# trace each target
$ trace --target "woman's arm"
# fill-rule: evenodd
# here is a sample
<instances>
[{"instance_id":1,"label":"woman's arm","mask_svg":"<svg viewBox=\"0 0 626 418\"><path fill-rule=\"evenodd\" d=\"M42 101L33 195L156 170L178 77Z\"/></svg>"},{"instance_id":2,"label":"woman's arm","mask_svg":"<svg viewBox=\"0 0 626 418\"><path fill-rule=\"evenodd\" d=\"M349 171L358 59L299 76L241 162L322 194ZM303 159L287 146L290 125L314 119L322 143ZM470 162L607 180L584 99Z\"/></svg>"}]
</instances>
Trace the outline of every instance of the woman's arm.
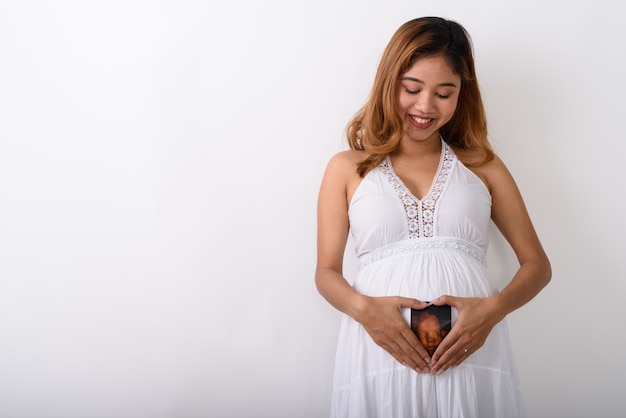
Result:
<instances>
[{"instance_id":1,"label":"woman's arm","mask_svg":"<svg viewBox=\"0 0 626 418\"><path fill-rule=\"evenodd\" d=\"M533 226L520 192L512 176L502 161L497 156L494 160L475 170L476 174L484 180L492 196L492 219L514 251L519 262L520 266L509 284L497 294L488 298L462 298L443 296L435 301L436 305L449 304L458 309L458 317L455 325L433 356L433 373L439 373L462 362L473 352L480 348L495 325L511 312L529 302L547 285L551 278L551 266Z\"/></svg>"},{"instance_id":2,"label":"woman's arm","mask_svg":"<svg viewBox=\"0 0 626 418\"><path fill-rule=\"evenodd\" d=\"M424 308L425 304L417 300L397 296L387 297L369 297L356 292L342 275L343 257L349 231L348 209L350 196L361 180L356 172L356 162L363 158L357 151L346 151L335 156L330 160L323 178L318 200L317 262L315 280L318 291L335 308L353 318L362 325L375 342L387 351L401 363L418 371L428 371L429 356L402 316L401 308Z\"/></svg>"}]
</instances>

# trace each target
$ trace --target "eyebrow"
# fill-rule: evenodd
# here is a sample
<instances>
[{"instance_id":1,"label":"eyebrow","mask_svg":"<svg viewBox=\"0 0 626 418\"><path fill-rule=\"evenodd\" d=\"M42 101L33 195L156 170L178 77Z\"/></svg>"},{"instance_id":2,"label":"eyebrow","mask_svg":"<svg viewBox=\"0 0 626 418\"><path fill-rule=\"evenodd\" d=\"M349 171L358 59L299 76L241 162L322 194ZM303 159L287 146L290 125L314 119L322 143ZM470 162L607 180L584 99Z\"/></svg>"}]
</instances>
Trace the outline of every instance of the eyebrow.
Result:
<instances>
[{"instance_id":1,"label":"eyebrow","mask_svg":"<svg viewBox=\"0 0 626 418\"><path fill-rule=\"evenodd\" d=\"M411 77L404 77L400 80L405 81L403 80L417 82L423 84L425 84L425 82L419 79ZM447 82L445 83L441 83L437 86L448 87L452 87L456 88L458 86L457 85L451 82Z\"/></svg>"}]
</instances>

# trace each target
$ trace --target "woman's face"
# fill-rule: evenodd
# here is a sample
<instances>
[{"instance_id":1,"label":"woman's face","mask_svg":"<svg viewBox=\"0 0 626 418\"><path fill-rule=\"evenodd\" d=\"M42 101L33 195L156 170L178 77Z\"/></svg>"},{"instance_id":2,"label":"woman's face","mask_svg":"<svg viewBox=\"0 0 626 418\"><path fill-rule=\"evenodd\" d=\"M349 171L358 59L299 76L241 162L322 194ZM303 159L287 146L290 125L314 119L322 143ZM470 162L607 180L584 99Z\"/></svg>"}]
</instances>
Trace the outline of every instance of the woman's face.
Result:
<instances>
[{"instance_id":1,"label":"woman's face","mask_svg":"<svg viewBox=\"0 0 626 418\"><path fill-rule=\"evenodd\" d=\"M461 78L455 74L444 56L438 55L430 57L419 58L406 73L400 75L400 88L398 94L398 106L400 113L404 120L404 130L405 134L403 140L422 141L438 139L440 128L450 121L456 109L461 87Z\"/></svg>"}]
</instances>

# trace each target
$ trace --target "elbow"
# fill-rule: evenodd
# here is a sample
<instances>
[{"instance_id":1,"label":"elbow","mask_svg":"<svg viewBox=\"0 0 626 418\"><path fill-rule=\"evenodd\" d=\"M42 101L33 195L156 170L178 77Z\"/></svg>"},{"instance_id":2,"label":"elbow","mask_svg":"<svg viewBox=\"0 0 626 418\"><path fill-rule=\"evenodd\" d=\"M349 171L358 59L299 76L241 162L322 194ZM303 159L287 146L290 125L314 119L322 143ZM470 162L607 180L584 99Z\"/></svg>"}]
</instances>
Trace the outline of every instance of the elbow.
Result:
<instances>
[{"instance_id":1,"label":"elbow","mask_svg":"<svg viewBox=\"0 0 626 418\"><path fill-rule=\"evenodd\" d=\"M314 276L314 280L315 286L318 292L318 293L322 293L321 290L321 286L322 286L321 282L320 273L319 269L317 269Z\"/></svg>"},{"instance_id":2,"label":"elbow","mask_svg":"<svg viewBox=\"0 0 626 418\"><path fill-rule=\"evenodd\" d=\"M540 253L521 260L520 267L527 271L528 276L534 284L533 285L538 292L548 285L552 278L552 271L551 264L548 258L544 253Z\"/></svg>"},{"instance_id":3,"label":"elbow","mask_svg":"<svg viewBox=\"0 0 626 418\"><path fill-rule=\"evenodd\" d=\"M548 285L550 282L552 278L552 269L551 264L547 256L544 256L542 260L541 259L540 267L542 282L542 288Z\"/></svg>"},{"instance_id":4,"label":"elbow","mask_svg":"<svg viewBox=\"0 0 626 418\"><path fill-rule=\"evenodd\" d=\"M323 295L325 294L324 290L328 281L329 269L324 267L318 266L315 271L314 280L315 285L318 292Z\"/></svg>"}]
</instances>

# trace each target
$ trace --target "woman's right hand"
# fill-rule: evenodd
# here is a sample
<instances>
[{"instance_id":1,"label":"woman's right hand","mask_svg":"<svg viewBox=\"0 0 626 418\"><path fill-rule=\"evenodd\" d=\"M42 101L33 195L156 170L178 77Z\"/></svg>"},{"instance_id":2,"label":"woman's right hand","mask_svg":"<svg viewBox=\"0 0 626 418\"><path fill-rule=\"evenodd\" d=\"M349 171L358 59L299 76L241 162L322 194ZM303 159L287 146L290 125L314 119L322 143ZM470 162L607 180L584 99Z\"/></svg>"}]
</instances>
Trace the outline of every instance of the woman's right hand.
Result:
<instances>
[{"instance_id":1,"label":"woman's right hand","mask_svg":"<svg viewBox=\"0 0 626 418\"><path fill-rule=\"evenodd\" d=\"M384 297L373 297L361 295L360 301L353 312L353 318L363 326L374 342L392 355L398 362L419 372L430 373L430 356L409 326L403 316L401 310L409 308L424 309L428 304L418 300L398 296Z\"/></svg>"},{"instance_id":2,"label":"woman's right hand","mask_svg":"<svg viewBox=\"0 0 626 418\"><path fill-rule=\"evenodd\" d=\"M343 260L350 227L348 213L350 200L362 179L356 171L356 165L366 157L363 151L350 150L338 153L329 162L320 189L318 200L318 218L317 263L315 277L316 286L321 295L336 309L349 315L361 324L375 342L389 353L399 362L420 372L429 372L430 357L411 329L401 313L401 309L406 308L423 309L427 304L414 299L399 297L369 297L356 292L342 274Z\"/></svg>"}]
</instances>

